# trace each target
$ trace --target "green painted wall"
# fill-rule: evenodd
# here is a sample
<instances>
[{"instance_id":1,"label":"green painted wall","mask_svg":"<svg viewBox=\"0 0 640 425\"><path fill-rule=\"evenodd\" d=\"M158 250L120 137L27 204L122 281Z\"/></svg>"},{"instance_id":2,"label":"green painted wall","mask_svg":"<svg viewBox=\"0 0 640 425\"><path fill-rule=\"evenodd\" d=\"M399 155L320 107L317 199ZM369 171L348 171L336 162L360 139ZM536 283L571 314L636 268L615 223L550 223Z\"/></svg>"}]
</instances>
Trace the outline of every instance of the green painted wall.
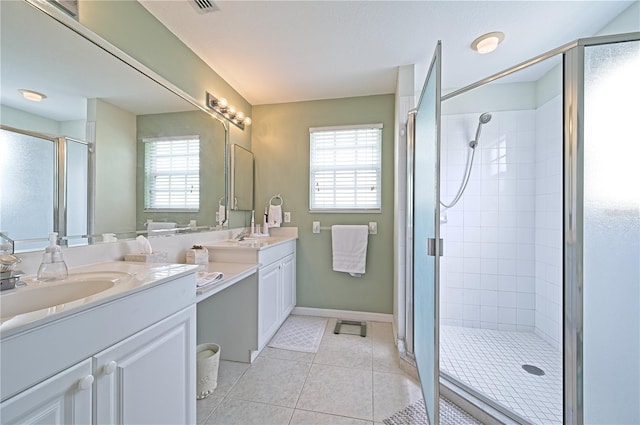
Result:
<instances>
[{"instance_id":1,"label":"green painted wall","mask_svg":"<svg viewBox=\"0 0 640 425\"><path fill-rule=\"evenodd\" d=\"M136 117L131 113L99 99L88 99L88 121L95 124L95 151L96 155L95 174L96 180L95 194L95 222L94 233L98 234L106 232L128 232L135 229L136 211L136 151L135 147L136 133Z\"/></svg>"},{"instance_id":2,"label":"green painted wall","mask_svg":"<svg viewBox=\"0 0 640 425\"><path fill-rule=\"evenodd\" d=\"M256 157L256 212L263 212L272 195L280 193L284 199L284 209L292 214L291 225L299 227L299 238L297 246L297 305L303 307L323 308L384 313L390 314L393 310L393 225L394 111L395 105L394 94L257 106L253 107L254 121L252 139L252 149ZM382 195L382 214L349 214L309 213L309 127L362 124L383 122ZM319 234L312 234L312 221L320 221L323 227L335 224L365 224L371 221L378 221L378 234L369 236L366 274L360 278L353 278L346 274L332 271L331 239L330 230L324 230Z\"/></svg>"},{"instance_id":3,"label":"green painted wall","mask_svg":"<svg viewBox=\"0 0 640 425\"><path fill-rule=\"evenodd\" d=\"M215 220L219 199L225 195L224 159L225 151L224 129L221 123L201 111L185 112L142 115L137 116L137 223L137 228L142 229L147 219L153 219L157 221L172 221L186 226L193 219L197 220L198 225L216 226ZM141 139L159 137L183 136L196 135L200 136L200 210L196 212L160 212L150 213L144 211L144 144Z\"/></svg>"},{"instance_id":4,"label":"green painted wall","mask_svg":"<svg viewBox=\"0 0 640 425\"><path fill-rule=\"evenodd\" d=\"M252 117L251 105L236 91L140 4L134 0L79 0L79 21L85 26L127 53L195 98L201 105L205 105L206 91L225 98L240 111ZM230 140L235 143L239 143L249 147L251 138L251 126L243 131L230 124Z\"/></svg>"}]
</instances>

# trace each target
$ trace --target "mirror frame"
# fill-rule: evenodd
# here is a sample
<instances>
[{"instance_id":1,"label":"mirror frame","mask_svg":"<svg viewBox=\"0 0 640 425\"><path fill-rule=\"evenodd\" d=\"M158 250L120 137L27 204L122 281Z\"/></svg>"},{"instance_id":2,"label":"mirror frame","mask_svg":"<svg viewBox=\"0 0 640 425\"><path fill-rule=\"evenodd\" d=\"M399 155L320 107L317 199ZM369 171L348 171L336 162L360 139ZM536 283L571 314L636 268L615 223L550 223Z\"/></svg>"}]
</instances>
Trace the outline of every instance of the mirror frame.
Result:
<instances>
[{"instance_id":1,"label":"mirror frame","mask_svg":"<svg viewBox=\"0 0 640 425\"><path fill-rule=\"evenodd\" d=\"M237 144L232 144L230 147L230 174L229 203L230 210L235 211L249 211L254 210L255 202L255 158L252 152ZM239 179L235 177L237 172L244 176L246 176L250 171L243 169L238 171L239 155L244 155L248 154L251 155L251 168L250 172L251 176L250 180L251 186L251 193L248 197L244 192L240 193L236 184ZM238 197L240 197L243 202L245 198L250 199L251 205L246 205L242 202L239 202Z\"/></svg>"}]
</instances>

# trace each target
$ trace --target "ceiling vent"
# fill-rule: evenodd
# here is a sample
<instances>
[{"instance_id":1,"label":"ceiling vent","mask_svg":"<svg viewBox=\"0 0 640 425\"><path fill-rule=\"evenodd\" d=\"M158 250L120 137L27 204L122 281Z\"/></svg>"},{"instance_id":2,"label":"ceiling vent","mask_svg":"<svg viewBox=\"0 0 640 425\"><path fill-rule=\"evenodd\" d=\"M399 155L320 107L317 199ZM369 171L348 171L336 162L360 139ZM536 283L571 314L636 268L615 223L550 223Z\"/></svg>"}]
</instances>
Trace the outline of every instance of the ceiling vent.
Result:
<instances>
[{"instance_id":1,"label":"ceiling vent","mask_svg":"<svg viewBox=\"0 0 640 425\"><path fill-rule=\"evenodd\" d=\"M219 9L213 1L209 0L193 0L193 4L196 10L200 13L207 13L212 12L220 10Z\"/></svg>"}]
</instances>

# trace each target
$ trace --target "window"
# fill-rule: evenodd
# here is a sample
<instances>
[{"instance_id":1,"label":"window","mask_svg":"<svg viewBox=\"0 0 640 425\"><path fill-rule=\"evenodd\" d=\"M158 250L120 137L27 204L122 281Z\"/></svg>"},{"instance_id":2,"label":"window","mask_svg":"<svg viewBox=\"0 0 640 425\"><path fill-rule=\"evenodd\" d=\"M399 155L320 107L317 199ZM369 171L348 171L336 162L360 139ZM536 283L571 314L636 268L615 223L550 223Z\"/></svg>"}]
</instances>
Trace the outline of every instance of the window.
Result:
<instances>
[{"instance_id":1,"label":"window","mask_svg":"<svg viewBox=\"0 0 640 425\"><path fill-rule=\"evenodd\" d=\"M200 143L199 136L181 136L179 137L147 138L143 140L145 148L145 210L168 210L197 211L199 207L199 187L200 183L199 168Z\"/></svg>"},{"instance_id":2,"label":"window","mask_svg":"<svg viewBox=\"0 0 640 425\"><path fill-rule=\"evenodd\" d=\"M315 212L330 211L379 212L381 208L381 162L382 124L355 126L310 128L310 210Z\"/></svg>"}]
</instances>

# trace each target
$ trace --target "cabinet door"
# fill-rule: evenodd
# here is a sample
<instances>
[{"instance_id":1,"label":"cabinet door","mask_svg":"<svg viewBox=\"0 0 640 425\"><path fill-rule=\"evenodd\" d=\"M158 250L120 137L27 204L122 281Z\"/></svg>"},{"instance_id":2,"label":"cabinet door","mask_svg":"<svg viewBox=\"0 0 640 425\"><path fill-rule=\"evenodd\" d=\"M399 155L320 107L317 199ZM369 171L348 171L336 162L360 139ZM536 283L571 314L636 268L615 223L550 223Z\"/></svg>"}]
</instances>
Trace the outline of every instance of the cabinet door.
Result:
<instances>
[{"instance_id":1,"label":"cabinet door","mask_svg":"<svg viewBox=\"0 0 640 425\"><path fill-rule=\"evenodd\" d=\"M281 274L282 296L282 302L281 321L284 321L296 305L296 259L295 254L283 258L281 265Z\"/></svg>"},{"instance_id":2,"label":"cabinet door","mask_svg":"<svg viewBox=\"0 0 640 425\"><path fill-rule=\"evenodd\" d=\"M259 270L259 292L258 297L259 301L258 324L259 348L261 350L278 328L280 324L281 300L280 289L280 263L278 262Z\"/></svg>"},{"instance_id":3,"label":"cabinet door","mask_svg":"<svg viewBox=\"0 0 640 425\"><path fill-rule=\"evenodd\" d=\"M195 306L192 306L146 329L94 356L94 365L96 376L96 415L98 424L190 424L195 422Z\"/></svg>"},{"instance_id":4,"label":"cabinet door","mask_svg":"<svg viewBox=\"0 0 640 425\"><path fill-rule=\"evenodd\" d=\"M91 360L89 359L59 373L37 385L20 393L0 404L0 416L3 424L58 424L62 425L77 424L90 424L92 420L92 385L93 381ZM47 355L45 350L42 355Z\"/></svg>"}]
</instances>

